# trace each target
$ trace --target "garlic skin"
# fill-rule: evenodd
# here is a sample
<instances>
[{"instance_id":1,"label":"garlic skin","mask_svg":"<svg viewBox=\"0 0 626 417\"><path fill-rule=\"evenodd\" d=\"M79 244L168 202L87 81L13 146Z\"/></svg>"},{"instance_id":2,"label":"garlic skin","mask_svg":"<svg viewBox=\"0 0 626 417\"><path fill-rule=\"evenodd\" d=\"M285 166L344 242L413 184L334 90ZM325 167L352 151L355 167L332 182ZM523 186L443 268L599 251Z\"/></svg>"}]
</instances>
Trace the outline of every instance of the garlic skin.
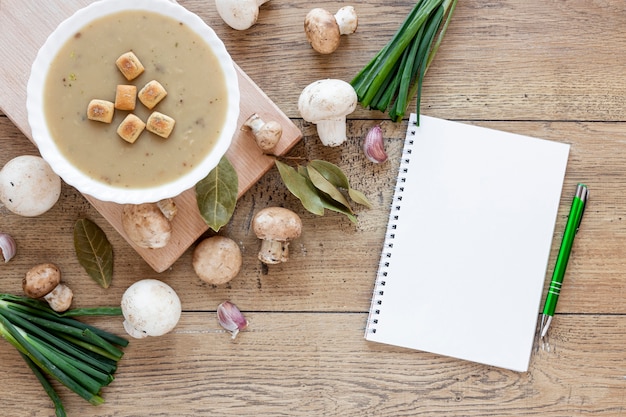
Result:
<instances>
[{"instance_id":1,"label":"garlic skin","mask_svg":"<svg viewBox=\"0 0 626 417\"><path fill-rule=\"evenodd\" d=\"M16 243L13 238L9 235L4 233L0 233L0 247L3 259L6 264L10 260L16 255L17 247Z\"/></svg>"},{"instance_id":2,"label":"garlic skin","mask_svg":"<svg viewBox=\"0 0 626 417\"><path fill-rule=\"evenodd\" d=\"M219 323L222 327L231 333L233 339L235 339L240 330L245 329L249 323L237 307L237 306L227 300L218 306L217 311L217 315Z\"/></svg>"},{"instance_id":3,"label":"garlic skin","mask_svg":"<svg viewBox=\"0 0 626 417\"><path fill-rule=\"evenodd\" d=\"M363 145L363 150L365 155L371 162L380 164L385 162L388 158L387 152L385 152L383 140L382 130L380 125L374 125L368 132L364 140Z\"/></svg>"}]
</instances>

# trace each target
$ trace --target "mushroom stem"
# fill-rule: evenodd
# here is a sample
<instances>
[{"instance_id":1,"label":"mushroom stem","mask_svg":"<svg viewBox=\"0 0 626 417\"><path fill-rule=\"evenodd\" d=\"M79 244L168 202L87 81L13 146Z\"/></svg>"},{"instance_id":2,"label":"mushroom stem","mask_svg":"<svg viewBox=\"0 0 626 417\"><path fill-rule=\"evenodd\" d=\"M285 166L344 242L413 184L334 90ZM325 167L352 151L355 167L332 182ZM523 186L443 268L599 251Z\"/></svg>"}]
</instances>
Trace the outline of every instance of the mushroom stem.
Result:
<instances>
[{"instance_id":1,"label":"mushroom stem","mask_svg":"<svg viewBox=\"0 0 626 417\"><path fill-rule=\"evenodd\" d=\"M73 292L69 287L64 284L58 284L52 291L43 297L48 303L51 308L55 311L59 312L63 312L69 309L73 298Z\"/></svg>"},{"instance_id":2,"label":"mushroom stem","mask_svg":"<svg viewBox=\"0 0 626 417\"><path fill-rule=\"evenodd\" d=\"M318 135L322 143L326 146L339 146L347 140L346 127L346 117L341 117L335 119L321 120L317 122L317 129Z\"/></svg>"},{"instance_id":3,"label":"mushroom stem","mask_svg":"<svg viewBox=\"0 0 626 417\"><path fill-rule=\"evenodd\" d=\"M287 241L282 242L280 241L266 239L262 241L258 256L259 260L266 264L276 264L288 261L289 255L289 242Z\"/></svg>"},{"instance_id":4,"label":"mushroom stem","mask_svg":"<svg viewBox=\"0 0 626 417\"><path fill-rule=\"evenodd\" d=\"M344 6L338 10L338 11L334 16L337 23L339 27L340 35L348 35L356 32L358 24L358 19L355 11L353 6Z\"/></svg>"}]
</instances>

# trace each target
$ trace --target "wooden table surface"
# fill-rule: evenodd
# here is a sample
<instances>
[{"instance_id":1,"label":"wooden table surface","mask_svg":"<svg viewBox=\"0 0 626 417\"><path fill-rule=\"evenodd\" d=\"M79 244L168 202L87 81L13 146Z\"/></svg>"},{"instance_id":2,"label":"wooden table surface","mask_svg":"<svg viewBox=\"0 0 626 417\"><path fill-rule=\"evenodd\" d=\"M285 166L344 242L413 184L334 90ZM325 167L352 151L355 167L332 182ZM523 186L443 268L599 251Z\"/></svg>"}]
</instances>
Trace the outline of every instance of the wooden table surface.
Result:
<instances>
[{"instance_id":1,"label":"wooden table surface","mask_svg":"<svg viewBox=\"0 0 626 417\"><path fill-rule=\"evenodd\" d=\"M95 408L61 386L59 390L70 416L540 416L626 416L626 138L625 97L626 4L621 0L542 1L538 0L460 0L447 34L424 83L421 113L571 144L571 150L547 277L551 272L576 182L589 185L591 199L575 244L557 311L548 338L535 344L528 373L518 373L421 352L365 342L363 334L407 122L390 123L383 114L359 109L348 118L348 143L336 149L321 146L314 126L300 119L296 99L307 84L321 78L351 79L395 31L414 2L377 0L353 3L359 15L358 32L342 39L340 49L330 56L319 56L307 45L301 25L308 9L318 6L335 11L346 2L271 1L260 8L259 24L241 33L224 25L210 0L179 0L181 4L202 17L224 41L236 62L303 131L303 139L288 155L296 158L329 160L341 166L354 184L371 198L373 209L358 209L358 226L331 212L321 218L308 213L284 187L275 169L270 171L240 199L231 223L220 232L240 243L244 261L242 272L229 284L215 287L201 283L192 270L190 248L170 269L156 274L77 191L64 184L58 205L38 218L22 218L0 206L0 231L12 234L18 243L18 256L0 267L0 292L20 294L23 274L37 262L57 262L75 293L75 306L117 305L126 287L140 278L157 278L170 284L180 295L184 311L178 327L167 336L131 341L114 380L103 392L106 403ZM52 404L12 346L0 342L0 403L5 416L54 416ZM289 263L266 267L255 258L259 245L249 226L254 212L269 205L285 206L299 212L304 224L303 236L292 244ZM86 217L100 224L116 252L112 287L103 290L87 277L75 258L72 234L74 221ZM6 116L0 114L0 165L21 154L37 154L37 150ZM234 341L217 323L215 307L227 298L239 306L251 323ZM367 129L380 122L390 160L382 165L370 164L359 147ZM89 320L99 326L124 335L120 317Z\"/></svg>"}]
</instances>

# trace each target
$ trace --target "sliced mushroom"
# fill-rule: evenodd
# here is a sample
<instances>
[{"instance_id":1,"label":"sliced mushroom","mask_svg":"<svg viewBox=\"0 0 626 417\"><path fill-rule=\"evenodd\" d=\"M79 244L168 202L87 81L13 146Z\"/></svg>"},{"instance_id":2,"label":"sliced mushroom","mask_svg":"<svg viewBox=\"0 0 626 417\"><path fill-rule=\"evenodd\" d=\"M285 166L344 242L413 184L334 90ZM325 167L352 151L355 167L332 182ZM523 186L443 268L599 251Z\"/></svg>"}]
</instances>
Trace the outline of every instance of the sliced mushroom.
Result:
<instances>
[{"instance_id":1,"label":"sliced mushroom","mask_svg":"<svg viewBox=\"0 0 626 417\"><path fill-rule=\"evenodd\" d=\"M288 209L280 207L268 207L260 211L254 216L252 224L254 232L258 238L262 240L261 247L258 256L259 260L266 264L276 264L288 261L289 257L289 245L290 241L297 238L301 235L302 223L298 215L292 211Z\"/></svg>"}]
</instances>

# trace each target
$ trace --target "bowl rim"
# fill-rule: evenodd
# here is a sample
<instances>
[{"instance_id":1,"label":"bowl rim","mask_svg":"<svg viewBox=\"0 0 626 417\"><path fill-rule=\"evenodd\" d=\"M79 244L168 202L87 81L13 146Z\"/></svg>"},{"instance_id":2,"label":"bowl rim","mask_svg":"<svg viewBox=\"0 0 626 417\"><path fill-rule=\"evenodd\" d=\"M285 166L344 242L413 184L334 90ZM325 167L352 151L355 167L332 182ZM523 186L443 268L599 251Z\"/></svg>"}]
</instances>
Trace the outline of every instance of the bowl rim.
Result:
<instances>
[{"instance_id":1,"label":"bowl rim","mask_svg":"<svg viewBox=\"0 0 626 417\"><path fill-rule=\"evenodd\" d=\"M59 24L40 48L32 65L27 87L26 109L32 137L43 159L47 161L55 173L67 183L81 192L99 200L123 204L136 204L152 202L174 197L193 187L216 167L230 146L236 131L240 109L240 96L238 76L232 59L223 43L211 27L198 16L172 0L99 0L79 10ZM59 50L70 37L93 21L109 15L128 10L142 10L170 17L184 23L208 44L217 57L224 75L228 92L228 101L225 121L220 135L209 155L205 158L190 171L178 178L166 183L146 188L129 188L113 186L90 177L68 162L58 148L49 130L43 109L45 85L49 67Z\"/></svg>"}]
</instances>

